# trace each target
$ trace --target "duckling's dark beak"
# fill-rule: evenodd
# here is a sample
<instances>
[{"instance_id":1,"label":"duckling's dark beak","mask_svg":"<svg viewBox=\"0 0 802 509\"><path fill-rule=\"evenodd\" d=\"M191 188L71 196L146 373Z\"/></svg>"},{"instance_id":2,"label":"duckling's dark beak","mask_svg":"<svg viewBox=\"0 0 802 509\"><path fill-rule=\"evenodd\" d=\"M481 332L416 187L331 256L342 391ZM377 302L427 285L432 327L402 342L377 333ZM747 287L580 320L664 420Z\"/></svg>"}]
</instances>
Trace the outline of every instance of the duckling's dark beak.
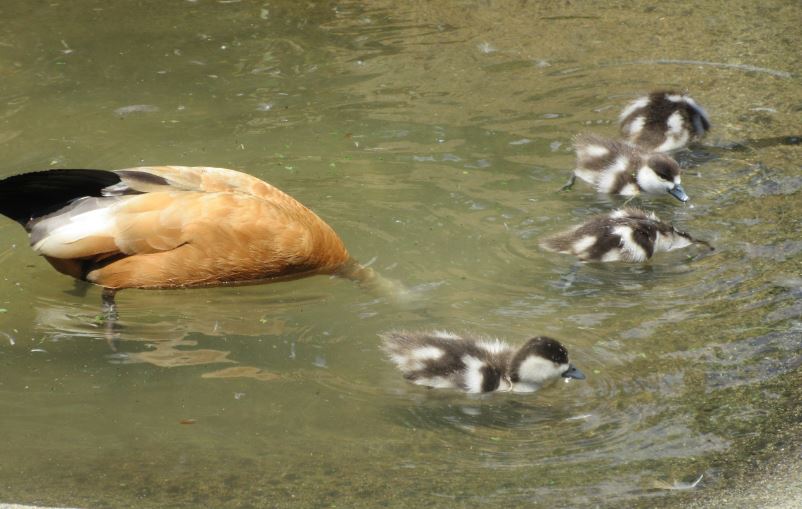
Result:
<instances>
[{"instance_id":1,"label":"duckling's dark beak","mask_svg":"<svg viewBox=\"0 0 802 509\"><path fill-rule=\"evenodd\" d=\"M677 199L682 202L686 202L690 199L685 192L681 185L677 184L672 189L667 192Z\"/></svg>"},{"instance_id":2,"label":"duckling's dark beak","mask_svg":"<svg viewBox=\"0 0 802 509\"><path fill-rule=\"evenodd\" d=\"M694 238L689 234L685 232L680 231L674 228L674 232L679 235L687 239L691 242L697 244L702 245L706 247L711 251L715 251L715 247L708 242L704 240Z\"/></svg>"},{"instance_id":3,"label":"duckling's dark beak","mask_svg":"<svg viewBox=\"0 0 802 509\"><path fill-rule=\"evenodd\" d=\"M569 364L569 369L561 375L564 378L571 378L581 380L586 378L584 374L572 364Z\"/></svg>"}]
</instances>

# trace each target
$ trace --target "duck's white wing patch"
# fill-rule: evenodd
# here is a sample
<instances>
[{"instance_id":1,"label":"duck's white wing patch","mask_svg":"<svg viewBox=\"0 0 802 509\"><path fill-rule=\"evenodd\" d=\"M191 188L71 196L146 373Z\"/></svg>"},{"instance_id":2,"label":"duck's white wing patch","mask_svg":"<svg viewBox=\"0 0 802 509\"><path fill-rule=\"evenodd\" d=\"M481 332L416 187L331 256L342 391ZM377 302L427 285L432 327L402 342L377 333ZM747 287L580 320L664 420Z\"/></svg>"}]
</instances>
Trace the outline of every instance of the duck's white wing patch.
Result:
<instances>
[{"instance_id":1,"label":"duck's white wing patch","mask_svg":"<svg viewBox=\"0 0 802 509\"><path fill-rule=\"evenodd\" d=\"M77 256L88 256L79 249L76 253L75 244L84 239L94 237L113 238L116 226L114 215L114 208L110 202L110 206L95 208L82 212L77 208L73 210L78 213L61 216L55 216L51 219L46 219L34 225L31 232L31 238L35 241L32 246L35 252L48 256L67 259Z\"/></svg>"}]
</instances>

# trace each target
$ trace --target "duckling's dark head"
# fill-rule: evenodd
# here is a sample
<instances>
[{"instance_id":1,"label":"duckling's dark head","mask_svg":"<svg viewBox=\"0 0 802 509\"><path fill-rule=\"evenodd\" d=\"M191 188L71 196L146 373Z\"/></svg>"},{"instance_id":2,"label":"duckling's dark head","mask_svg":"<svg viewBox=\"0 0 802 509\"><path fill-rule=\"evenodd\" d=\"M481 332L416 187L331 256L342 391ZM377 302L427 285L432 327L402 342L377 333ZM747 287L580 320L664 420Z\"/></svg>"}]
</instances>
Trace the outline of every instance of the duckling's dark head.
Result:
<instances>
[{"instance_id":1,"label":"duckling's dark head","mask_svg":"<svg viewBox=\"0 0 802 509\"><path fill-rule=\"evenodd\" d=\"M513 357L510 368L510 378L513 383L529 383L539 385L560 377L582 379L586 378L582 372L569 363L567 350L558 340L544 336L540 336L531 339L524 344Z\"/></svg>"},{"instance_id":2,"label":"duckling's dark head","mask_svg":"<svg viewBox=\"0 0 802 509\"><path fill-rule=\"evenodd\" d=\"M693 238L689 233L682 231L675 229L677 228L672 227L672 232L673 234L686 240L690 244L692 243L702 245L706 247L711 251L715 251L715 247L708 242L704 240Z\"/></svg>"},{"instance_id":3,"label":"duckling's dark head","mask_svg":"<svg viewBox=\"0 0 802 509\"><path fill-rule=\"evenodd\" d=\"M637 176L638 185L647 193L659 194L667 192L679 200L684 202L689 199L681 185L681 169L678 163L671 157L665 154L656 153L649 156L645 167L641 168Z\"/></svg>"}]
</instances>

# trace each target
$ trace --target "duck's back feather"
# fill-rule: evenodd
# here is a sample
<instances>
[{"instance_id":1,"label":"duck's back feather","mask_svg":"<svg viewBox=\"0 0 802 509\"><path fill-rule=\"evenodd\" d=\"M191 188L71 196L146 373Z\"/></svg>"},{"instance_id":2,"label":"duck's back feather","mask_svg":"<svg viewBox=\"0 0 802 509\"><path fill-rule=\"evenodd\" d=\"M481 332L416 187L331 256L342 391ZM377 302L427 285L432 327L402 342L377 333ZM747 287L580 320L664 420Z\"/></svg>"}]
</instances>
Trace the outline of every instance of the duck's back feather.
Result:
<instances>
[{"instance_id":1,"label":"duck's back feather","mask_svg":"<svg viewBox=\"0 0 802 509\"><path fill-rule=\"evenodd\" d=\"M57 270L110 288L196 286L243 282L257 282L278 277L289 277L318 272L334 272L349 262L350 257L336 233L315 214L290 196L270 185L246 174L220 168L163 166L135 168L111 172L81 170L54 170L8 178L0 182L0 192L9 194L14 188L37 205L28 206L15 202L0 210L29 228L33 248L48 259Z\"/></svg>"}]
</instances>

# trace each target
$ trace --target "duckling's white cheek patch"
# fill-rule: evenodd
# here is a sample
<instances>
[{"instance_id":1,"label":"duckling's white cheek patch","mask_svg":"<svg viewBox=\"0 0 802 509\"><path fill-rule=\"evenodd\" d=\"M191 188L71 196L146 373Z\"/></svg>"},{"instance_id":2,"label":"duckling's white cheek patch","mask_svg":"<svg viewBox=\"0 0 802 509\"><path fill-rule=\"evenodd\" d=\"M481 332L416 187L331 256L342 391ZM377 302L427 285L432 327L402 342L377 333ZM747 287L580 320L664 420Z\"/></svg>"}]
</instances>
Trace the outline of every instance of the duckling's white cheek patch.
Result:
<instances>
[{"instance_id":1,"label":"duckling's white cheek patch","mask_svg":"<svg viewBox=\"0 0 802 509\"><path fill-rule=\"evenodd\" d=\"M672 182L661 178L655 173L651 167L645 166L639 170L637 177L637 182L641 189L648 193L653 193L655 194L667 192L672 186Z\"/></svg>"},{"instance_id":2,"label":"duckling's white cheek patch","mask_svg":"<svg viewBox=\"0 0 802 509\"><path fill-rule=\"evenodd\" d=\"M559 377L561 373L557 367L549 360L539 356L531 355L524 360L520 365L518 372L520 381L524 383L540 385L551 379Z\"/></svg>"}]
</instances>

